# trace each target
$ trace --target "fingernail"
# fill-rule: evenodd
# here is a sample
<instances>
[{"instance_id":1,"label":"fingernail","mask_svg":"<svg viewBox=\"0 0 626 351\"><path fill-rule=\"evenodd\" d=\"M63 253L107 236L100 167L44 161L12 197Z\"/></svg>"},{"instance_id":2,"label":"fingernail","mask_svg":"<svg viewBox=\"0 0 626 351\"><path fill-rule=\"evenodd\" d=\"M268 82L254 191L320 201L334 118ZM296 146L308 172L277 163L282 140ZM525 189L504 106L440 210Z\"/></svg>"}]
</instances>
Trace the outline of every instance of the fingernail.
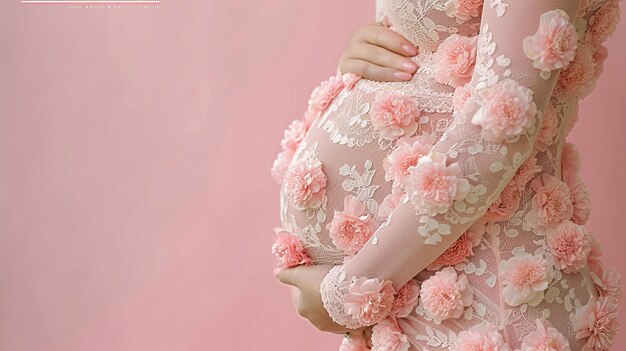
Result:
<instances>
[{"instance_id":1,"label":"fingernail","mask_svg":"<svg viewBox=\"0 0 626 351\"><path fill-rule=\"evenodd\" d=\"M410 55L416 55L417 53L417 48L413 47L415 46L410 45L406 44L408 45L403 45L403 47L402 47L405 52Z\"/></svg>"},{"instance_id":2,"label":"fingernail","mask_svg":"<svg viewBox=\"0 0 626 351\"><path fill-rule=\"evenodd\" d=\"M401 80L410 80L412 77L412 75L408 73L404 72L395 72L394 75L397 78Z\"/></svg>"},{"instance_id":3,"label":"fingernail","mask_svg":"<svg viewBox=\"0 0 626 351\"><path fill-rule=\"evenodd\" d=\"M275 268L273 271L274 277L277 278L278 278L278 274L281 269L279 268Z\"/></svg>"},{"instance_id":4,"label":"fingernail","mask_svg":"<svg viewBox=\"0 0 626 351\"><path fill-rule=\"evenodd\" d=\"M417 69L417 65L413 62L404 62L402 66L407 72L412 73L416 71Z\"/></svg>"}]
</instances>

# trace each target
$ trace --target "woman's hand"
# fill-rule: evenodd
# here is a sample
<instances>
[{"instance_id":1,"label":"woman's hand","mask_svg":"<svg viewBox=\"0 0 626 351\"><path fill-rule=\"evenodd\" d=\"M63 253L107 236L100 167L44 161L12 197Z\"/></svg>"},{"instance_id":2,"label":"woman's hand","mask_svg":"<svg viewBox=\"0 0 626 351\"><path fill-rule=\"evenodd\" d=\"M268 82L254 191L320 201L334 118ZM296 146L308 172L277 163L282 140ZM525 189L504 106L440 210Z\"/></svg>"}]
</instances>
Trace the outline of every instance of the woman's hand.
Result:
<instances>
[{"instance_id":1,"label":"woman's hand","mask_svg":"<svg viewBox=\"0 0 626 351\"><path fill-rule=\"evenodd\" d=\"M307 319L320 330L327 332L342 334L352 330L346 328L334 322L324 307L319 290L321 282L332 266L326 265L321 265L303 266L275 270L275 277L281 282L292 286L292 296L298 312L301 316Z\"/></svg>"},{"instance_id":2,"label":"woman's hand","mask_svg":"<svg viewBox=\"0 0 626 351\"><path fill-rule=\"evenodd\" d=\"M416 56L419 50L400 34L394 32L386 26L379 24L369 24L356 29L350 37L339 62L339 73L353 73L368 79L380 81L405 81L410 80L418 67L409 57Z\"/></svg>"}]
</instances>

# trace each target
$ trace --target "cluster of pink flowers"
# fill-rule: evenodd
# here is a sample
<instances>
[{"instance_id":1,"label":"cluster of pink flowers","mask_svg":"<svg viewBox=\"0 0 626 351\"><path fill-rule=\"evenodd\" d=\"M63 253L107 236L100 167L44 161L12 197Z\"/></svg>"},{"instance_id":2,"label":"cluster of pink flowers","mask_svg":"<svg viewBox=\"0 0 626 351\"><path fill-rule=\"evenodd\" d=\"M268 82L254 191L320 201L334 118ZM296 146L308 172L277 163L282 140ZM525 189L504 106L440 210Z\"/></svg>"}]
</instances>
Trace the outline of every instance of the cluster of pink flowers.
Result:
<instances>
[{"instance_id":1,"label":"cluster of pink flowers","mask_svg":"<svg viewBox=\"0 0 626 351\"><path fill-rule=\"evenodd\" d=\"M538 351L542 350L559 351L571 351L569 343L563 334L561 333L555 328L545 319L536 319L535 322L536 326L536 330L526 336L522 343L520 351Z\"/></svg>"},{"instance_id":2,"label":"cluster of pink flowers","mask_svg":"<svg viewBox=\"0 0 626 351\"><path fill-rule=\"evenodd\" d=\"M281 228L276 227L274 230L276 237L271 249L272 252L278 260L278 267L283 268L289 268L304 264L305 265L310 265L313 263L303 246L300 240L295 236Z\"/></svg>"},{"instance_id":3,"label":"cluster of pink flowers","mask_svg":"<svg viewBox=\"0 0 626 351\"><path fill-rule=\"evenodd\" d=\"M459 24L466 22L481 15L483 0L448 0L445 6L445 10L447 15L456 19Z\"/></svg>"},{"instance_id":4,"label":"cluster of pink flowers","mask_svg":"<svg viewBox=\"0 0 626 351\"><path fill-rule=\"evenodd\" d=\"M351 90L361 78L361 77L351 73L347 73L340 76L334 76L321 83L312 93L308 103L308 107L301 120L294 120L285 131L281 144L282 149L273 163L271 170L271 174L275 181L279 184L283 182L285 173L291 162L298 146L304 138L314 121L323 113L342 90Z\"/></svg>"},{"instance_id":5,"label":"cluster of pink flowers","mask_svg":"<svg viewBox=\"0 0 626 351\"><path fill-rule=\"evenodd\" d=\"M378 223L370 217L364 204L351 194L344 197L344 208L341 212L335 211L333 219L326 227L334 245L348 255L355 255L369 239L378 227Z\"/></svg>"},{"instance_id":6,"label":"cluster of pink flowers","mask_svg":"<svg viewBox=\"0 0 626 351\"><path fill-rule=\"evenodd\" d=\"M615 31L620 18L619 0L607 0L594 14L590 19L588 24L588 28L586 32L586 37L588 42L595 47L599 46L607 40Z\"/></svg>"},{"instance_id":7,"label":"cluster of pink flowers","mask_svg":"<svg viewBox=\"0 0 626 351\"><path fill-rule=\"evenodd\" d=\"M617 332L618 323L617 318L617 305L612 297L601 297L597 299L592 295L587 304L576 309L576 312L572 320L577 339L588 339L582 351L605 351L610 349L613 344L614 338Z\"/></svg>"},{"instance_id":8,"label":"cluster of pink flowers","mask_svg":"<svg viewBox=\"0 0 626 351\"><path fill-rule=\"evenodd\" d=\"M409 168L417 165L419 158L428 154L432 148L433 142L433 138L427 134L422 134L413 138L406 137L399 139L396 148L384 159L383 164L385 172L385 181L393 181L393 187L402 188L402 183L404 179L409 173Z\"/></svg>"},{"instance_id":9,"label":"cluster of pink flowers","mask_svg":"<svg viewBox=\"0 0 626 351\"><path fill-rule=\"evenodd\" d=\"M429 155L423 156L418 160L418 164L414 167L409 168L409 175L404 178L404 188L419 213L425 214L433 216L438 214L445 213L452 205L455 200L463 200L469 194L471 187L468 180L463 178L461 166L456 162L446 166L446 159L445 155L437 152L431 152Z\"/></svg>"},{"instance_id":10,"label":"cluster of pink flowers","mask_svg":"<svg viewBox=\"0 0 626 351\"><path fill-rule=\"evenodd\" d=\"M393 140L399 137L406 136L411 136L418 129L418 118L421 114L419 107L409 96L401 92L389 92L377 96L373 104L370 116L372 125L379 131L382 138L389 140Z\"/></svg>"},{"instance_id":11,"label":"cluster of pink flowers","mask_svg":"<svg viewBox=\"0 0 626 351\"><path fill-rule=\"evenodd\" d=\"M512 257L508 260L500 262L500 272L501 278L505 286L502 291L504 301L511 306L518 306L526 303L534 307L543 300L545 292L553 278L554 273L551 264L541 255L533 255L528 253L524 253Z\"/></svg>"},{"instance_id":12,"label":"cluster of pink flowers","mask_svg":"<svg viewBox=\"0 0 626 351\"><path fill-rule=\"evenodd\" d=\"M453 267L446 267L422 283L421 290L421 304L427 316L433 319L434 322L438 324L447 319L460 317L463 313L466 307L471 306L473 299L473 289L469 283L465 274L458 275Z\"/></svg>"},{"instance_id":13,"label":"cluster of pink flowers","mask_svg":"<svg viewBox=\"0 0 626 351\"><path fill-rule=\"evenodd\" d=\"M285 171L284 179L287 195L294 207L299 210L303 210L311 208L316 208L320 206L324 200L327 177L322 170L322 163L317 159L312 160L306 159L298 159Z\"/></svg>"},{"instance_id":14,"label":"cluster of pink flowers","mask_svg":"<svg viewBox=\"0 0 626 351\"><path fill-rule=\"evenodd\" d=\"M529 59L533 60L533 66L538 69L548 72L557 69L565 68L574 58L577 47L577 38L576 29L570 21L569 15L562 10L557 9L541 14L539 27L536 33L532 36L526 37L523 43L524 52Z\"/></svg>"},{"instance_id":15,"label":"cluster of pink flowers","mask_svg":"<svg viewBox=\"0 0 626 351\"><path fill-rule=\"evenodd\" d=\"M559 89L560 89L567 94L582 98L586 97L592 90L595 83L596 74L595 69L596 62L593 57L594 51L589 45L581 44L578 48L574 59L571 64L561 71L557 82Z\"/></svg>"},{"instance_id":16,"label":"cluster of pink flowers","mask_svg":"<svg viewBox=\"0 0 626 351\"><path fill-rule=\"evenodd\" d=\"M345 84L341 76L331 76L328 80L324 81L317 87L313 90L308 103L308 110L312 112L317 117L327 109L333 101L345 87Z\"/></svg>"},{"instance_id":17,"label":"cluster of pink flowers","mask_svg":"<svg viewBox=\"0 0 626 351\"><path fill-rule=\"evenodd\" d=\"M284 175L293 157L298 146L304 138L308 130L304 121L300 120L293 120L284 133L281 143L282 150L278 155L272 167L271 173L276 182L280 184L283 182Z\"/></svg>"},{"instance_id":18,"label":"cluster of pink flowers","mask_svg":"<svg viewBox=\"0 0 626 351\"><path fill-rule=\"evenodd\" d=\"M449 248L427 267L427 269L433 271L445 266L453 266L466 261L474 254L473 249L479 245L485 232L485 226L482 220L476 222L459 237Z\"/></svg>"},{"instance_id":19,"label":"cluster of pink flowers","mask_svg":"<svg viewBox=\"0 0 626 351\"><path fill-rule=\"evenodd\" d=\"M531 90L519 84L516 80L510 79L505 79L493 85L480 90L478 94L480 98L479 102L481 106L473 117L471 122L482 127L482 135L487 139L495 141L499 141L522 134L526 129L532 126L535 120L537 112L537 107L533 100L533 94Z\"/></svg>"},{"instance_id":20,"label":"cluster of pink flowers","mask_svg":"<svg viewBox=\"0 0 626 351\"><path fill-rule=\"evenodd\" d=\"M458 334L457 338L450 348L450 351L488 350L491 351L512 351L511 347L505 342L502 336L494 325L486 321L484 321L467 330L465 330Z\"/></svg>"},{"instance_id":21,"label":"cluster of pink flowers","mask_svg":"<svg viewBox=\"0 0 626 351\"><path fill-rule=\"evenodd\" d=\"M436 64L434 72L434 77L440 84L447 84L454 87L459 87L464 85L470 81L475 67L476 59L478 36L468 37L453 34L440 44L435 55Z\"/></svg>"}]
</instances>

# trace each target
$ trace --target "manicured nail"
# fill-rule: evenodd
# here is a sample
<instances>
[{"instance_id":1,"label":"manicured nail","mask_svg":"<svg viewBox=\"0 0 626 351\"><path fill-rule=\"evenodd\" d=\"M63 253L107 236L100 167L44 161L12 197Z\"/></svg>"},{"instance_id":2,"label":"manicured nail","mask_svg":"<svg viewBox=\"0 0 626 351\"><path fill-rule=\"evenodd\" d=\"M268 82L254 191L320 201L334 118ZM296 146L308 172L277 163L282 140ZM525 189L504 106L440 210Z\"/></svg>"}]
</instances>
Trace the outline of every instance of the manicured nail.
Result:
<instances>
[{"instance_id":1,"label":"manicured nail","mask_svg":"<svg viewBox=\"0 0 626 351\"><path fill-rule=\"evenodd\" d=\"M413 47L415 46L410 45L406 44L408 45L403 45L403 50L409 55L416 55L417 53L417 48Z\"/></svg>"},{"instance_id":2,"label":"manicured nail","mask_svg":"<svg viewBox=\"0 0 626 351\"><path fill-rule=\"evenodd\" d=\"M413 62L404 62L403 65L402 65L406 72L412 73L416 71L417 69L417 65Z\"/></svg>"},{"instance_id":3,"label":"manicured nail","mask_svg":"<svg viewBox=\"0 0 626 351\"><path fill-rule=\"evenodd\" d=\"M401 80L410 80L412 77L412 75L408 73L404 72L395 72L394 75L397 78Z\"/></svg>"}]
</instances>

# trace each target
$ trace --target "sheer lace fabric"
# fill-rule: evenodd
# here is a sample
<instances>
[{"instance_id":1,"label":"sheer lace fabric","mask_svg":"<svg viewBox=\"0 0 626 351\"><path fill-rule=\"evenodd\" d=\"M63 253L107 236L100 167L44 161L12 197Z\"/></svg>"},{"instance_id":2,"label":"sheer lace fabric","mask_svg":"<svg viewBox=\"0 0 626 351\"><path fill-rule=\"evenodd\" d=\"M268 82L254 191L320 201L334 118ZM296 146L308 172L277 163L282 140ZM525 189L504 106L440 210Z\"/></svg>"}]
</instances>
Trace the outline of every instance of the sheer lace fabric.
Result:
<instances>
[{"instance_id":1,"label":"sheer lace fabric","mask_svg":"<svg viewBox=\"0 0 626 351\"><path fill-rule=\"evenodd\" d=\"M598 247L584 248L584 262L573 268L560 261L548 231L566 221L584 227L588 214L584 201L579 201L584 185L576 173L571 175L571 145L566 145L566 137L576 120L578 101L590 92L601 69L600 44L609 35L592 35L594 21L610 6L617 6L617 1L552 0L548 1L486 0L477 15L470 6L454 12L455 0L377 0L377 20L386 19L392 28L420 47L420 54L412 59L421 67L410 82L378 82L362 79L352 87L341 89L319 116L314 119L295 149L287 168L292 171L300 161L319 162L325 178L321 200L308 208L294 205L293 182L283 178L280 195L282 228L298 238L313 263L334 265L320 286L325 307L336 322L353 329L374 324L372 319L352 317L346 301L352 283L359 278L390 281L395 293L413 279L422 287L420 299L408 315L394 318L406 340L395 345L397 350L446 350L453 347L462 332L483 323L493 324L507 346L524 349L538 328L536 321L546 320L563 335L572 350L608 350L606 343L591 349L588 337L582 337L575 320L582 307L606 294L598 288L600 272L592 270ZM410 136L423 136L433 143L428 155L445 155L444 167L458 166L462 175L457 191L467 185L467 192L443 209L424 208L419 197L413 196L391 179L388 162L393 151ZM536 112L524 127L513 136L497 140L485 135L486 124L477 123L476 116L483 106L477 97L480 91L493 90L493 94L501 94L505 81L517 89L529 89ZM562 69L542 70L537 68L523 47L524 39L537 33L542 15L552 11L568 18L577 30L577 57ZM467 86L472 92L461 108L455 105L455 88L437 79L437 51L445 40L454 35L477 37L475 67ZM394 138L374 119L380 108L379 101L389 94L410 100L420 110L402 135ZM522 261L531 257L549 264L543 268L544 285L532 292L533 299L510 295L513 278L505 276L517 258ZM451 312L440 306L436 312L427 296L434 293L424 285L444 289L434 284L444 270L471 299ZM471 254L455 264L434 264L470 230L482 233L471 245ZM493 217L493 206L513 186L513 209L503 218ZM568 205L547 203L559 198L545 197L549 181L567 186ZM357 244L355 238L338 238L341 223L361 225L345 231L367 241ZM555 210L565 216L550 224L536 217ZM348 254L341 246L358 246L357 254ZM569 66L588 64L587 71L577 72ZM345 200L351 195L362 205L355 207ZM415 164L411 171L418 178L421 166ZM586 73L590 77L577 85L575 80ZM387 310L376 322L393 315Z\"/></svg>"}]
</instances>

